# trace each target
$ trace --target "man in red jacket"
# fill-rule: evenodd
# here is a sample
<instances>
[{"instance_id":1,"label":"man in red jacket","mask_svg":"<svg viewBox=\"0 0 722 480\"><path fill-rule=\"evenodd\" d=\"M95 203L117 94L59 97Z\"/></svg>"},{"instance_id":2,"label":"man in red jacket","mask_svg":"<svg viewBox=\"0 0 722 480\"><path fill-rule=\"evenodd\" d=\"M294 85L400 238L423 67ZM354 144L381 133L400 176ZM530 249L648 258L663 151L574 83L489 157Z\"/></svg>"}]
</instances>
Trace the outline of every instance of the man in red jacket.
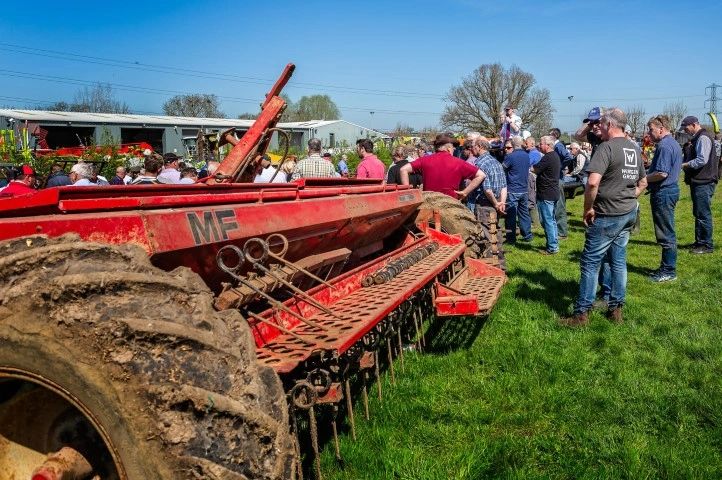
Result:
<instances>
[{"instance_id":1,"label":"man in red jacket","mask_svg":"<svg viewBox=\"0 0 722 480\"><path fill-rule=\"evenodd\" d=\"M26 194L34 194L38 192L33 187L36 175L34 170L28 165L21 165L19 168L14 180L10 181L9 184L0 190L0 197L25 195Z\"/></svg>"},{"instance_id":2,"label":"man in red jacket","mask_svg":"<svg viewBox=\"0 0 722 480\"><path fill-rule=\"evenodd\" d=\"M458 199L462 201L484 181L486 175L474 165L453 156L453 151L460 143L449 133L438 134L434 142L436 153L419 158L403 166L400 171L402 184L409 185L409 173L421 173L423 181L423 190L428 191L436 191ZM464 190L458 190L463 180L470 180Z\"/></svg>"}]
</instances>

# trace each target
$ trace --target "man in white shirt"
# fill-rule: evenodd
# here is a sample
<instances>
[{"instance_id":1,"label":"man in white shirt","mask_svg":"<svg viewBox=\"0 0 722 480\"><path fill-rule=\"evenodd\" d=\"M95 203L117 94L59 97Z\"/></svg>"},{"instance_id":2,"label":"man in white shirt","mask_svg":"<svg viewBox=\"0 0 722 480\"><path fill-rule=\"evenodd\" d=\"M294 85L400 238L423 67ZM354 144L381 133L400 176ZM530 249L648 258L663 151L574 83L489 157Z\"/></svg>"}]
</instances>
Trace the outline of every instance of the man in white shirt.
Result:
<instances>
[{"instance_id":1,"label":"man in white shirt","mask_svg":"<svg viewBox=\"0 0 722 480\"><path fill-rule=\"evenodd\" d=\"M512 137L521 136L522 132L521 128L522 122L521 117L514 112L514 107L511 105L507 105L502 113L500 118L502 125L499 135L503 143Z\"/></svg>"},{"instance_id":2,"label":"man in white shirt","mask_svg":"<svg viewBox=\"0 0 722 480\"><path fill-rule=\"evenodd\" d=\"M261 168L254 179L254 183L286 183L286 175L282 172L276 173L277 169L272 166L270 158L268 155L264 155L261 161Z\"/></svg>"},{"instance_id":3,"label":"man in white shirt","mask_svg":"<svg viewBox=\"0 0 722 480\"><path fill-rule=\"evenodd\" d=\"M167 153L163 155L164 167L158 175L157 178L158 182L168 184L175 184L179 183L180 179L179 162L180 158L174 153Z\"/></svg>"},{"instance_id":4,"label":"man in white shirt","mask_svg":"<svg viewBox=\"0 0 722 480\"><path fill-rule=\"evenodd\" d=\"M84 162L79 162L72 166L69 176L70 180L73 182L72 186L97 186L97 184L92 182L91 179L93 177L94 173L92 165Z\"/></svg>"}]
</instances>

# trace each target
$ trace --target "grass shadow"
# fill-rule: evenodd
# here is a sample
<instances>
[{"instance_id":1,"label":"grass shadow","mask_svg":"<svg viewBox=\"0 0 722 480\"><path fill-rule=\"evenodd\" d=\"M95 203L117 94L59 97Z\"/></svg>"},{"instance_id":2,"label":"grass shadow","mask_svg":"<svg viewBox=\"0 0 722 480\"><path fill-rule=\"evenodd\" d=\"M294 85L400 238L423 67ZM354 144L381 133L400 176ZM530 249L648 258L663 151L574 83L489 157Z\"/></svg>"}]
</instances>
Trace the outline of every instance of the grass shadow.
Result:
<instances>
[{"instance_id":1,"label":"grass shadow","mask_svg":"<svg viewBox=\"0 0 722 480\"><path fill-rule=\"evenodd\" d=\"M577 295L578 291L578 282L571 280L561 280L556 277L546 270L540 271L517 270L508 272L510 277L516 276L522 280L515 292L515 298L525 300L543 303L559 315L562 316L569 314L569 305L573 302Z\"/></svg>"},{"instance_id":2,"label":"grass shadow","mask_svg":"<svg viewBox=\"0 0 722 480\"><path fill-rule=\"evenodd\" d=\"M642 240L631 238L630 239L628 243L639 245L643 245L656 246L658 245L656 241L646 240Z\"/></svg>"},{"instance_id":3,"label":"grass shadow","mask_svg":"<svg viewBox=\"0 0 722 480\"><path fill-rule=\"evenodd\" d=\"M586 227L583 222L584 221L573 219L568 218L567 222L568 226L568 229L572 231L584 232L586 229Z\"/></svg>"},{"instance_id":4,"label":"grass shadow","mask_svg":"<svg viewBox=\"0 0 722 480\"><path fill-rule=\"evenodd\" d=\"M435 317L425 335L426 344L425 348L425 352L443 354L462 349L466 349L470 348L478 336L483 326L489 317L487 316L481 318L472 316L465 316L463 317Z\"/></svg>"}]
</instances>

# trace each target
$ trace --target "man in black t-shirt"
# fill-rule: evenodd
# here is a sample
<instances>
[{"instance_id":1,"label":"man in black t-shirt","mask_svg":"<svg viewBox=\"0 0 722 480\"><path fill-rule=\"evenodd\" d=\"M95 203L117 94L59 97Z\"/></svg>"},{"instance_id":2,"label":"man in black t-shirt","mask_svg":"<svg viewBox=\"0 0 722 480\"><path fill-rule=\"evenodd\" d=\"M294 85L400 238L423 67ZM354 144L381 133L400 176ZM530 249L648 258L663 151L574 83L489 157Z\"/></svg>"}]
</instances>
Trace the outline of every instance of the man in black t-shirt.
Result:
<instances>
[{"instance_id":1,"label":"man in black t-shirt","mask_svg":"<svg viewBox=\"0 0 722 480\"><path fill-rule=\"evenodd\" d=\"M396 184L401 185L400 168L409 163L409 157L414 150L414 148L409 146L397 146L393 152L393 160L394 162L390 167L387 173L387 184ZM422 183L420 174L410 173L409 178L410 183L415 189Z\"/></svg>"},{"instance_id":2,"label":"man in black t-shirt","mask_svg":"<svg viewBox=\"0 0 722 480\"><path fill-rule=\"evenodd\" d=\"M592 308L595 297L598 273L603 259L609 251L611 266L611 288L607 316L616 323L622 323L622 307L625 301L627 276L626 249L630 233L635 221L637 209L637 197L646 187L646 175L639 147L624 136L624 128L627 122L625 113L616 107L605 111L600 120L599 128L603 142L597 149L588 166L589 177L585 193L583 221L587 227L584 247L580 260L581 273L579 295L575 303L573 316L562 321L567 326L582 326L588 324L588 311Z\"/></svg>"},{"instance_id":3,"label":"man in black t-shirt","mask_svg":"<svg viewBox=\"0 0 722 480\"><path fill-rule=\"evenodd\" d=\"M558 184L561 165L560 159L554 148L555 138L551 136L543 136L540 140L539 149L543 155L539 161L533 168L536 178L536 199L540 220L545 232L546 246L542 254L556 254L559 250L558 231L554 213L560 195Z\"/></svg>"}]
</instances>

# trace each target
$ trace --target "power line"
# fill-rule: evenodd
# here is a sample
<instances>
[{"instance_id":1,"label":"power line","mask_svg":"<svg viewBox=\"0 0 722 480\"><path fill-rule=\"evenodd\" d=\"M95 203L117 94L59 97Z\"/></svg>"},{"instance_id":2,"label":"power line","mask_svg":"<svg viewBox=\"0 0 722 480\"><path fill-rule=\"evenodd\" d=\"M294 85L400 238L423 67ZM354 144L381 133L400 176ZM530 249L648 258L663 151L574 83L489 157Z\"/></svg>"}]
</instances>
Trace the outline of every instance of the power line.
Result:
<instances>
[{"instance_id":1,"label":"power line","mask_svg":"<svg viewBox=\"0 0 722 480\"><path fill-rule=\"evenodd\" d=\"M254 77L250 77L183 68L112 59L29 47L4 42L0 42L0 50L24 54L84 63L147 71L169 74L228 81L233 82L271 86L276 80ZM359 87L350 87L328 84L290 81L288 86L298 88L304 87L312 90L325 91L329 89L338 90L346 93L350 93L411 98L443 99L443 95L429 93L404 91L371 89Z\"/></svg>"},{"instance_id":2,"label":"power line","mask_svg":"<svg viewBox=\"0 0 722 480\"><path fill-rule=\"evenodd\" d=\"M107 82L90 81L67 77L40 74L36 74L11 70L0 69L0 75L9 77L20 78L89 87L95 86L99 83L110 85L113 88L122 91L166 96L183 95L189 95L192 93L180 91L160 89ZM359 111L363 112L372 111L384 114L430 115L441 115L437 112L397 110L369 107L338 106L339 109L344 110ZM232 102L259 105L261 101L254 99L217 95L218 98Z\"/></svg>"}]
</instances>

